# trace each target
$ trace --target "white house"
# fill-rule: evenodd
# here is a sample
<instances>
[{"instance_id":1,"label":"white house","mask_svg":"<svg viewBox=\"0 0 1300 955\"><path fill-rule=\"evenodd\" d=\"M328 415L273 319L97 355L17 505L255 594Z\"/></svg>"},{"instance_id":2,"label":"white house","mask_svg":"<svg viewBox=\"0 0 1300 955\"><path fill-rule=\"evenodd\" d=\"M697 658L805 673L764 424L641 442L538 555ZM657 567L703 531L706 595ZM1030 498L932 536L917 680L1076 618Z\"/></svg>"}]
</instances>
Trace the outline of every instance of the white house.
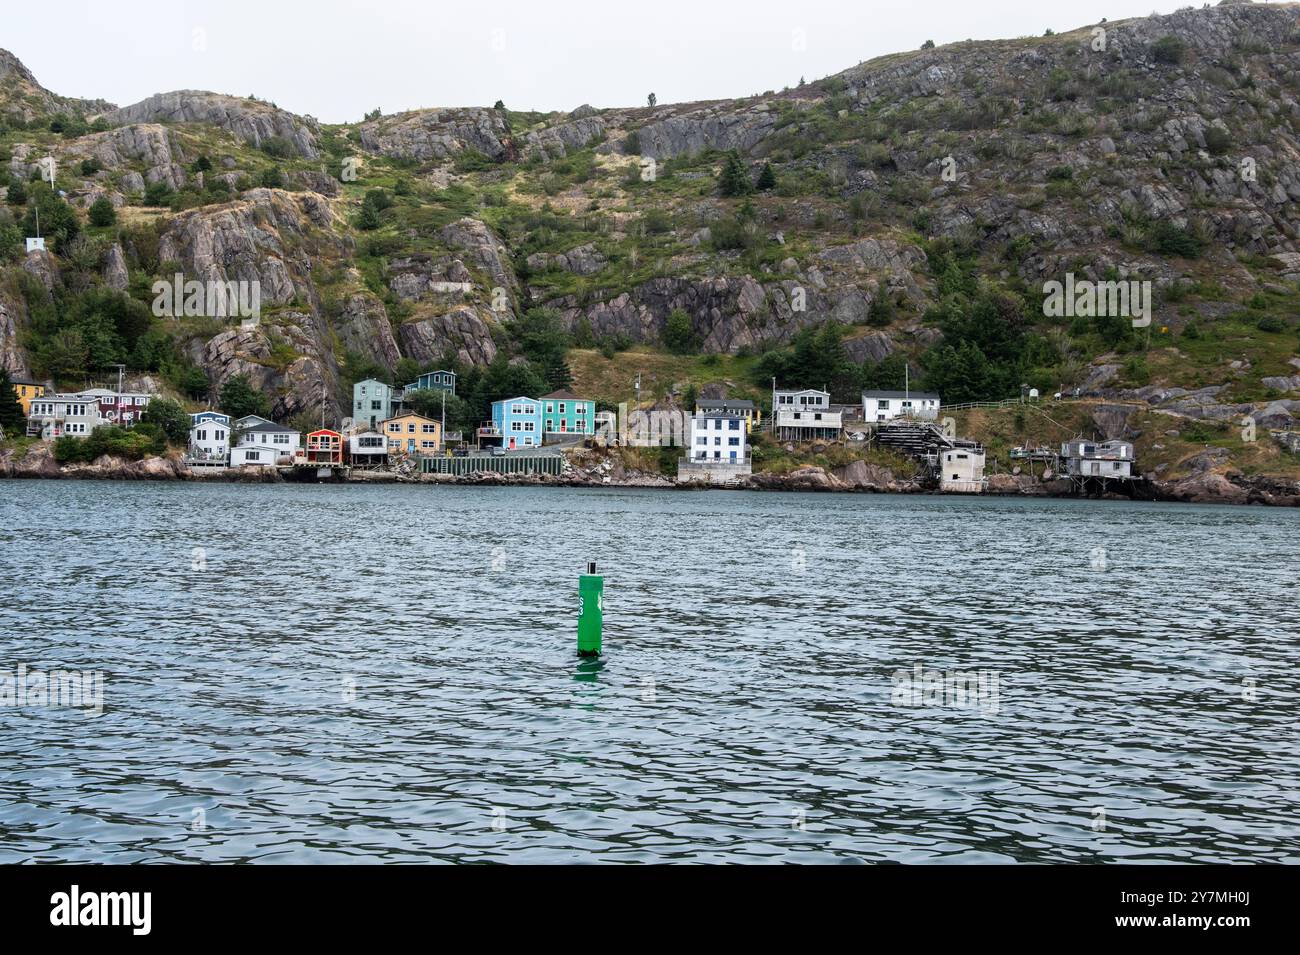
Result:
<instances>
[{"instance_id":1,"label":"white house","mask_svg":"<svg viewBox=\"0 0 1300 955\"><path fill-rule=\"evenodd\" d=\"M774 390L773 395L773 426L776 437L781 440L801 441L840 438L842 429L842 413L831 409L829 392L812 389L799 390Z\"/></svg>"},{"instance_id":2,"label":"white house","mask_svg":"<svg viewBox=\"0 0 1300 955\"><path fill-rule=\"evenodd\" d=\"M934 393L905 391L881 391L865 391L861 394L864 419L867 423L886 421L902 416L932 420L937 418L941 405L940 396Z\"/></svg>"},{"instance_id":3,"label":"white house","mask_svg":"<svg viewBox=\"0 0 1300 955\"><path fill-rule=\"evenodd\" d=\"M231 427L229 416L215 411L204 411L191 415L192 423L189 435L189 452L186 458L192 463L224 466L227 462Z\"/></svg>"},{"instance_id":4,"label":"white house","mask_svg":"<svg viewBox=\"0 0 1300 955\"><path fill-rule=\"evenodd\" d=\"M1077 438L1062 444L1061 456L1064 460L1065 473L1073 477L1100 477L1114 479L1131 479L1134 460L1134 447L1132 443L1120 440L1097 442Z\"/></svg>"},{"instance_id":5,"label":"white house","mask_svg":"<svg viewBox=\"0 0 1300 955\"><path fill-rule=\"evenodd\" d=\"M374 466L386 464L388 460L388 442L384 435L376 431L367 431L348 436L348 451L350 463L355 466Z\"/></svg>"},{"instance_id":6,"label":"white house","mask_svg":"<svg viewBox=\"0 0 1300 955\"><path fill-rule=\"evenodd\" d=\"M948 492L979 493L984 487L985 454L983 450L959 447L942 449L940 460L940 490Z\"/></svg>"},{"instance_id":7,"label":"white house","mask_svg":"<svg viewBox=\"0 0 1300 955\"><path fill-rule=\"evenodd\" d=\"M106 422L101 412L97 398L79 393L56 393L32 400L28 414L28 430L33 433L38 431L43 439L57 438L67 435L83 437Z\"/></svg>"},{"instance_id":8,"label":"white house","mask_svg":"<svg viewBox=\"0 0 1300 955\"><path fill-rule=\"evenodd\" d=\"M741 412L713 411L690 416L689 420L687 456L679 461L678 482L705 481L711 483L730 483L752 472L749 446L747 438L747 416Z\"/></svg>"},{"instance_id":9,"label":"white house","mask_svg":"<svg viewBox=\"0 0 1300 955\"><path fill-rule=\"evenodd\" d=\"M254 466L267 467L275 466L283 457L291 461L300 444L300 432L294 429L251 414L235 421L236 444L230 450L230 462L232 467Z\"/></svg>"}]
</instances>

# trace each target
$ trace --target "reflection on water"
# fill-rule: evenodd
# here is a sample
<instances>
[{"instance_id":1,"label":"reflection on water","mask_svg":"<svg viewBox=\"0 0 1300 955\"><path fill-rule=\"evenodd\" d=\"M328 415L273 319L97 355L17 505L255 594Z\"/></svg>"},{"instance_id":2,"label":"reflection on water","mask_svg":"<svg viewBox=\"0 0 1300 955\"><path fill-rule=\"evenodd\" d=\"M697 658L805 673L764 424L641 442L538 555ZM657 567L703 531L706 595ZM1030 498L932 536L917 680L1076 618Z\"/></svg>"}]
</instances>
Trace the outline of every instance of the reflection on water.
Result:
<instances>
[{"instance_id":1,"label":"reflection on water","mask_svg":"<svg viewBox=\"0 0 1300 955\"><path fill-rule=\"evenodd\" d=\"M105 712L35 705L0 707L0 861L836 861L971 862L1292 860L1297 858L1299 624L1294 606L1300 513L1286 510L1019 500L511 488L261 486L0 481L0 669L101 671ZM577 578L591 559L605 572L605 656L596 662L576 657Z\"/></svg>"}]
</instances>

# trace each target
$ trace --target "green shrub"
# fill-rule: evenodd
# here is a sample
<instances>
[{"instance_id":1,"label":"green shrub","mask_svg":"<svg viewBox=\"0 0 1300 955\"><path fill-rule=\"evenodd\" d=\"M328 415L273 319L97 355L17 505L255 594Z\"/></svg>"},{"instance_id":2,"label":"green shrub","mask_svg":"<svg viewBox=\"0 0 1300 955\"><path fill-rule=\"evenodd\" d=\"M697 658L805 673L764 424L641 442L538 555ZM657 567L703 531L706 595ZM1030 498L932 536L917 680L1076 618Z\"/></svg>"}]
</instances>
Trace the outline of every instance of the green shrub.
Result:
<instances>
[{"instance_id":1,"label":"green shrub","mask_svg":"<svg viewBox=\"0 0 1300 955\"><path fill-rule=\"evenodd\" d=\"M1211 155L1220 156L1228 152L1232 144L1231 137L1227 131L1217 126L1212 126L1206 129L1204 136L1207 150Z\"/></svg>"},{"instance_id":2,"label":"green shrub","mask_svg":"<svg viewBox=\"0 0 1300 955\"><path fill-rule=\"evenodd\" d=\"M1202 240L1185 229L1168 222L1159 222L1149 232L1149 240L1152 250L1160 255L1188 258L1198 258L1205 248Z\"/></svg>"},{"instance_id":3,"label":"green shrub","mask_svg":"<svg viewBox=\"0 0 1300 955\"><path fill-rule=\"evenodd\" d=\"M150 184L145 191L143 201L145 206L168 206L175 191L167 183L160 181Z\"/></svg>"},{"instance_id":4,"label":"green shrub","mask_svg":"<svg viewBox=\"0 0 1300 955\"><path fill-rule=\"evenodd\" d=\"M1167 35L1156 42L1152 47L1153 56L1157 62L1165 64L1180 64L1184 60L1186 53L1186 43L1180 38L1174 35Z\"/></svg>"},{"instance_id":5,"label":"green shrub","mask_svg":"<svg viewBox=\"0 0 1300 955\"><path fill-rule=\"evenodd\" d=\"M285 159L293 157L296 151L293 145L285 137L271 136L264 140L260 145L261 150L268 155L280 159Z\"/></svg>"}]
</instances>

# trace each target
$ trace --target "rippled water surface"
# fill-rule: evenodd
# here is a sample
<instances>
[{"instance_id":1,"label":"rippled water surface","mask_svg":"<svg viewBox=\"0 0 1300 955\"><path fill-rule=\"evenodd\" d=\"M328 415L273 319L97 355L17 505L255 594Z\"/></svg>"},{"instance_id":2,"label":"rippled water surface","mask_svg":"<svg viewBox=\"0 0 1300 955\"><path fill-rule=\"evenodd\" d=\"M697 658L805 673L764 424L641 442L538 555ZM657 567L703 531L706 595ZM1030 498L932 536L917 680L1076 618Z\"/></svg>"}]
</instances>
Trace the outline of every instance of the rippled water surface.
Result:
<instances>
[{"instance_id":1,"label":"rippled water surface","mask_svg":"<svg viewBox=\"0 0 1300 955\"><path fill-rule=\"evenodd\" d=\"M104 712L34 705L0 707L0 861L774 861L1027 862L1300 860L1300 712L1299 511L1244 508L961 498L406 486L261 486L0 481L0 668L101 670ZM591 558L605 575L606 655L596 664L575 658L576 578ZM897 672L980 676L969 693L909 693Z\"/></svg>"}]
</instances>

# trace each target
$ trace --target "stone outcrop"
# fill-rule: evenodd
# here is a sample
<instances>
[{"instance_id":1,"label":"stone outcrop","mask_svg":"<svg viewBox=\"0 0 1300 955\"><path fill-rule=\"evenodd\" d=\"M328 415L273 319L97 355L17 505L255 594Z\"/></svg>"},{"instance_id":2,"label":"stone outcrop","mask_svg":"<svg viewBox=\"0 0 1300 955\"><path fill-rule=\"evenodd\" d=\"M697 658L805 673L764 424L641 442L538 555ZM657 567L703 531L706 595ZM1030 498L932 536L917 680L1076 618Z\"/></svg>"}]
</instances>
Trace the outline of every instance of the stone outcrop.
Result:
<instances>
[{"instance_id":1,"label":"stone outcrop","mask_svg":"<svg viewBox=\"0 0 1300 955\"><path fill-rule=\"evenodd\" d=\"M382 155L420 161L445 160L467 150L474 150L494 160L506 159L512 151L509 146L510 132L503 114L496 110L479 108L421 110L385 117L361 124L358 128L359 141L365 150Z\"/></svg>"},{"instance_id":2,"label":"stone outcrop","mask_svg":"<svg viewBox=\"0 0 1300 955\"><path fill-rule=\"evenodd\" d=\"M708 148L725 151L733 149L749 153L775 130L777 115L766 103L761 102L747 106L730 103L680 111L666 110L655 112L636 129L638 154L660 160L696 153Z\"/></svg>"},{"instance_id":3,"label":"stone outcrop","mask_svg":"<svg viewBox=\"0 0 1300 955\"><path fill-rule=\"evenodd\" d=\"M104 255L101 267L102 278L106 286L117 291L125 291L129 283L129 274L124 253L121 244L115 242L109 246Z\"/></svg>"},{"instance_id":4,"label":"stone outcrop","mask_svg":"<svg viewBox=\"0 0 1300 955\"><path fill-rule=\"evenodd\" d=\"M344 303L337 327L339 338L346 349L369 358L388 369L393 369L402 356L398 347L387 312L382 301L369 292L358 292L349 296Z\"/></svg>"},{"instance_id":5,"label":"stone outcrop","mask_svg":"<svg viewBox=\"0 0 1300 955\"><path fill-rule=\"evenodd\" d=\"M400 329L401 344L406 355L420 362L436 362L449 352L454 353L460 361L466 364L486 365L496 357L497 347L493 339L489 321L482 310L469 306L459 306L444 313L418 317L403 324Z\"/></svg>"},{"instance_id":6,"label":"stone outcrop","mask_svg":"<svg viewBox=\"0 0 1300 955\"><path fill-rule=\"evenodd\" d=\"M20 343L20 331L25 315L25 306L20 299L11 300L0 289L0 367L16 377L29 377L30 373L25 352Z\"/></svg>"},{"instance_id":7,"label":"stone outcrop","mask_svg":"<svg viewBox=\"0 0 1300 955\"><path fill-rule=\"evenodd\" d=\"M862 490L885 491L898 491L904 489L904 483L898 481L890 469L858 460L832 472L833 476L846 487ZM907 489L912 487L912 482L906 482Z\"/></svg>"},{"instance_id":8,"label":"stone outcrop","mask_svg":"<svg viewBox=\"0 0 1300 955\"><path fill-rule=\"evenodd\" d=\"M533 272L540 272L554 268L585 276L594 275L607 265L607 258L591 243L573 248L567 252L554 254L536 253L527 257L526 262L528 269Z\"/></svg>"},{"instance_id":9,"label":"stone outcrop","mask_svg":"<svg viewBox=\"0 0 1300 955\"><path fill-rule=\"evenodd\" d=\"M300 157L311 159L319 158L317 139L320 129L313 119L293 114L262 101L195 90L183 90L156 94L140 102L104 113L102 118L115 125L164 122L177 123L202 123L219 127L254 146L260 147L269 140L280 139L287 141Z\"/></svg>"},{"instance_id":10,"label":"stone outcrop","mask_svg":"<svg viewBox=\"0 0 1300 955\"><path fill-rule=\"evenodd\" d=\"M325 200L313 193L289 193L281 190L257 189L246 192L240 201L188 211L173 218L159 241L159 259L181 263L186 279L259 282L262 307L291 303L300 297L310 301L314 292L310 277L313 266L313 244L338 245L338 236L324 228L334 224L333 214Z\"/></svg>"},{"instance_id":11,"label":"stone outcrop","mask_svg":"<svg viewBox=\"0 0 1300 955\"><path fill-rule=\"evenodd\" d=\"M205 341L193 340L186 346L189 357L207 372L212 393L218 393L226 381L234 375L245 375L251 386L269 395L272 401L272 417L282 421L302 412L320 413L323 395L327 420L339 420L343 410L338 402L339 380L337 363L328 342L330 338L324 320L309 313L289 311L277 315L274 324L265 321L250 327L232 327Z\"/></svg>"}]
</instances>

